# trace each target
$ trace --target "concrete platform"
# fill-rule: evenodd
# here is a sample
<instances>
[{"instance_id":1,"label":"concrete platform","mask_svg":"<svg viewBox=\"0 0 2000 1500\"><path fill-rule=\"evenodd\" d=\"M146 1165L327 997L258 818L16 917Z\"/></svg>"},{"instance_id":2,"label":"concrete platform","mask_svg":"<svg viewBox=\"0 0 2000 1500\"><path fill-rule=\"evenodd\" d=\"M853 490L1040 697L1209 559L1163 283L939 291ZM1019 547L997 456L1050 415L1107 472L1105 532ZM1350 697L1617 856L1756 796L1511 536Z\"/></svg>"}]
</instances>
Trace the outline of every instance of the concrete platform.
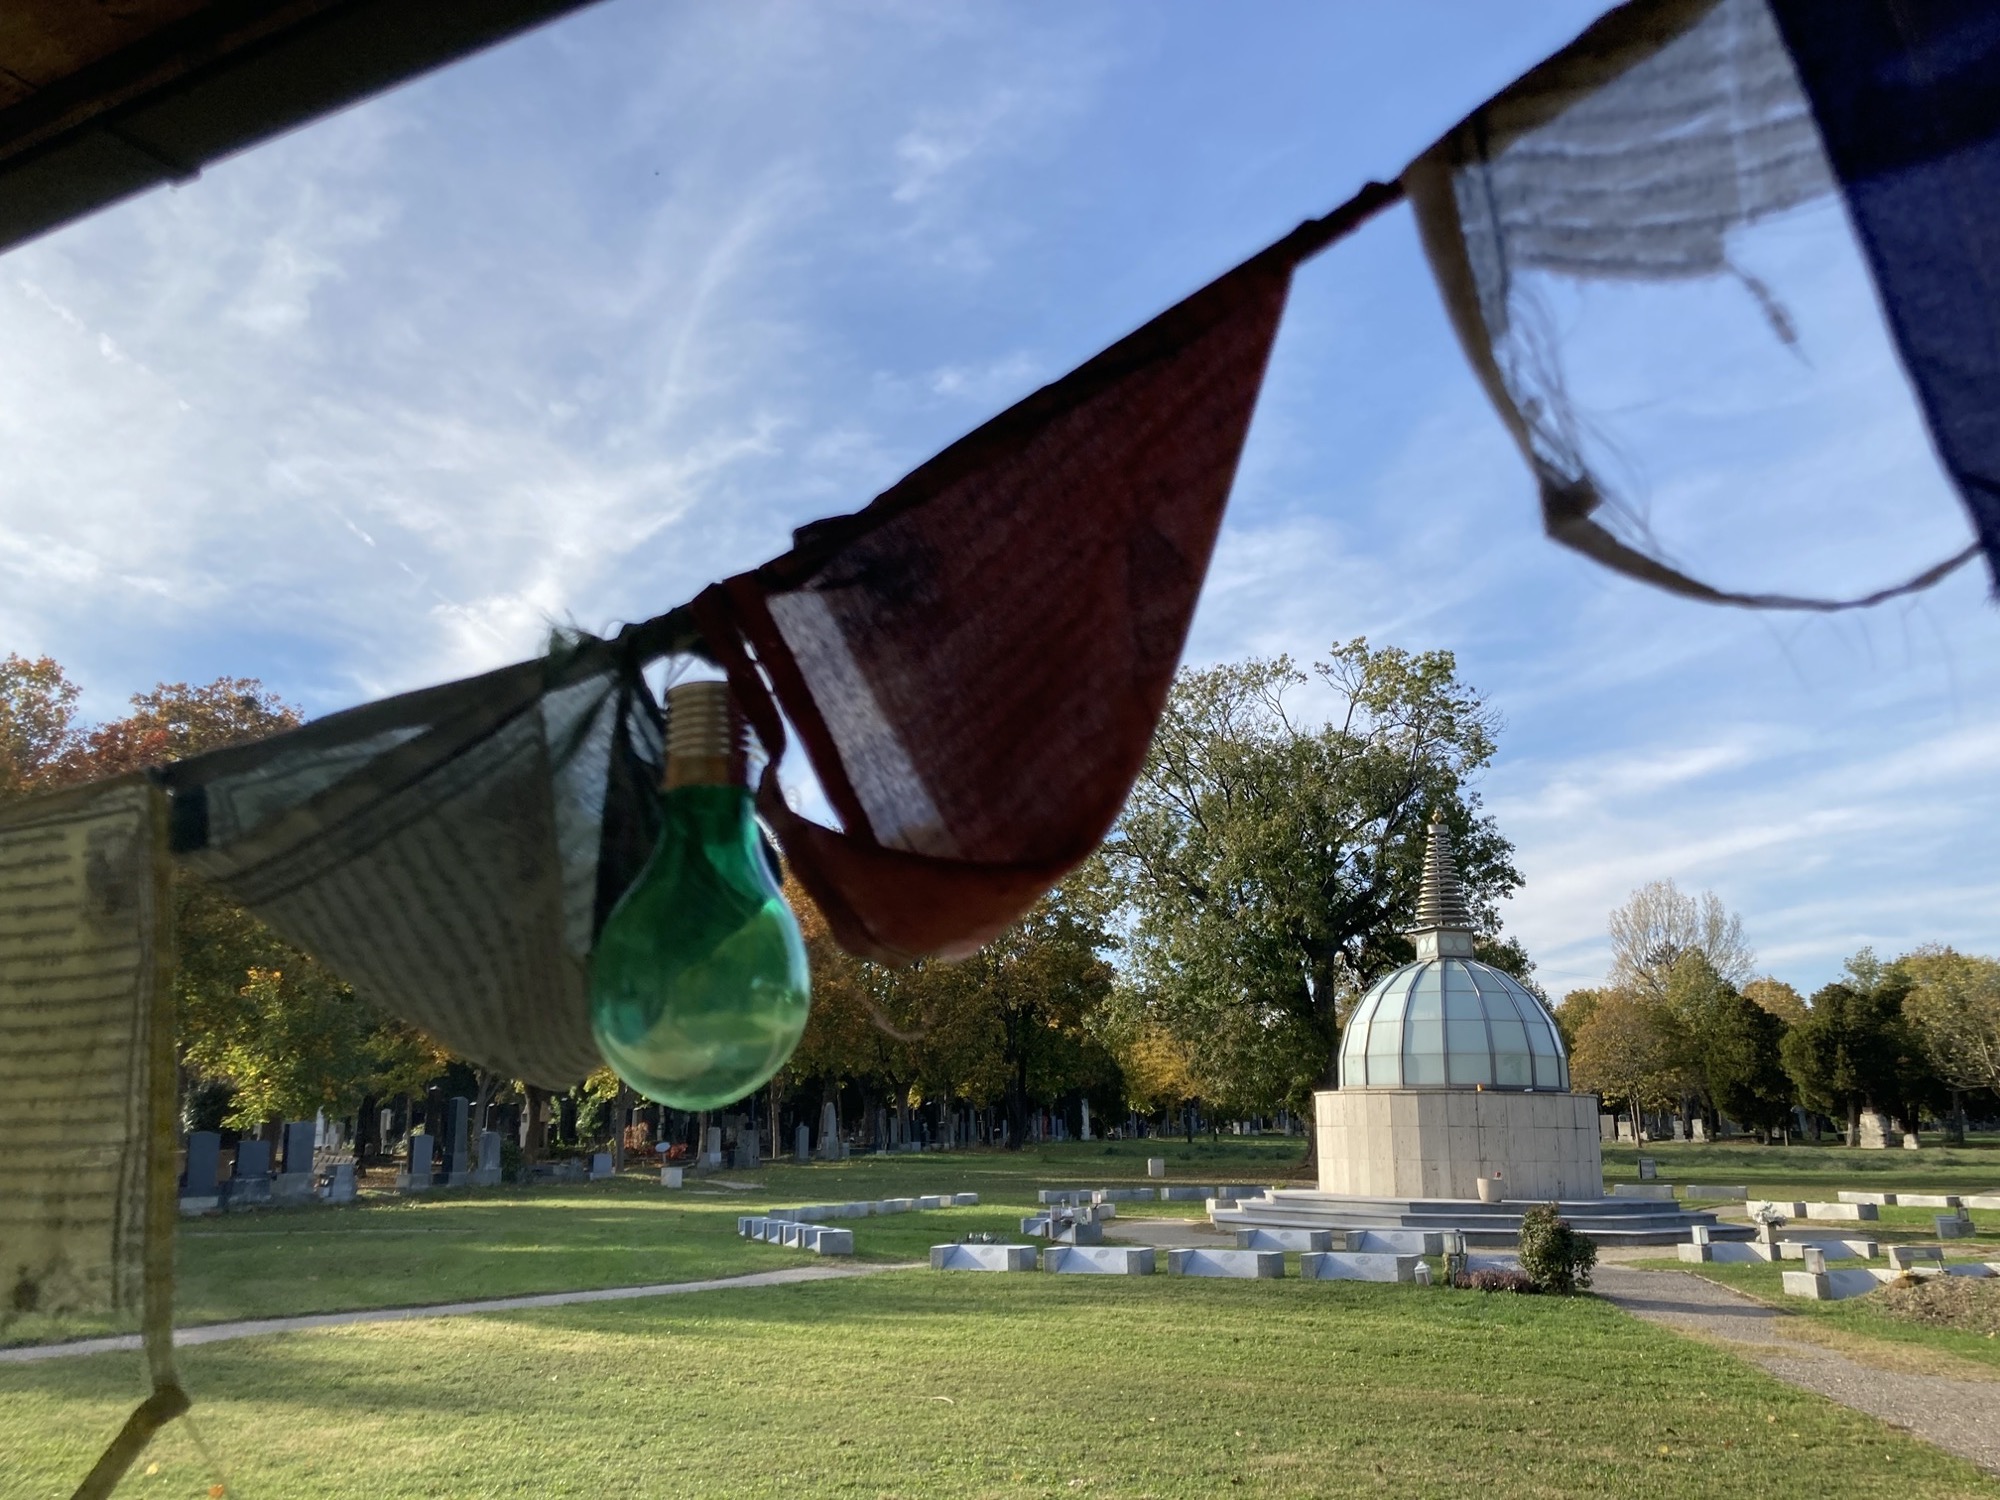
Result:
<instances>
[{"instance_id":1,"label":"concrete platform","mask_svg":"<svg viewBox=\"0 0 2000 1500\"><path fill-rule=\"evenodd\" d=\"M1256 1229L1330 1230L1342 1235L1355 1230L1413 1230L1463 1233L1470 1245L1511 1247L1517 1244L1522 1217L1534 1202L1483 1203L1477 1200L1374 1198L1286 1188L1215 1209L1209 1216L1217 1228L1229 1231ZM1749 1225L1720 1223L1715 1213L1656 1201L1607 1197L1561 1201L1558 1206L1564 1217L1601 1247L1678 1244L1689 1240L1694 1226L1708 1226L1712 1240L1747 1240L1753 1236Z\"/></svg>"}]
</instances>

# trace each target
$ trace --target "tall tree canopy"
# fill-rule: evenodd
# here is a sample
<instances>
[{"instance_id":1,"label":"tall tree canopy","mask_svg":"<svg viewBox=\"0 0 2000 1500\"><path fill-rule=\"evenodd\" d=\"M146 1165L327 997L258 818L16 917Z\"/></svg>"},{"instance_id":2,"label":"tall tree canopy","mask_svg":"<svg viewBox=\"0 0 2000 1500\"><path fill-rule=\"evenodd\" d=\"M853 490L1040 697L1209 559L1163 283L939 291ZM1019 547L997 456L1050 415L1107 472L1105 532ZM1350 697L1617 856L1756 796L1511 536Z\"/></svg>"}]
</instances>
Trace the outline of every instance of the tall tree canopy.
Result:
<instances>
[{"instance_id":1,"label":"tall tree canopy","mask_svg":"<svg viewBox=\"0 0 2000 1500\"><path fill-rule=\"evenodd\" d=\"M1626 902L1611 913L1609 921L1613 955L1612 985L1643 995L1664 999L1674 966L1685 953L1699 953L1718 977L1732 985L1743 985L1754 971L1755 956L1744 941L1741 917L1729 911L1711 890L1690 897L1670 879L1655 881L1633 892Z\"/></svg>"},{"instance_id":2,"label":"tall tree canopy","mask_svg":"<svg viewBox=\"0 0 2000 1500\"><path fill-rule=\"evenodd\" d=\"M1366 979L1412 956L1407 938L1421 873L1425 823L1433 809L1442 809L1474 911L1488 932L1497 927L1495 903L1519 884L1510 846L1479 808L1469 784L1494 754L1497 717L1475 690L1458 680L1452 653L1374 648L1355 638L1307 674L1286 657L1184 671L1178 676L1147 760L1107 851L1132 914L1132 978L1152 1021L1193 1048L1200 1075L1259 1079L1251 1106L1270 1107L1333 1081L1341 1014ZM1518 972L1526 965L1517 947L1495 944L1493 958Z\"/></svg>"},{"instance_id":3,"label":"tall tree canopy","mask_svg":"<svg viewBox=\"0 0 2000 1500\"><path fill-rule=\"evenodd\" d=\"M1929 945L1897 959L1892 968L1909 987L1902 1008L1930 1067L1948 1088L1964 1091L2000 1091L2000 962L1984 957L1962 954L1948 947Z\"/></svg>"}]
</instances>

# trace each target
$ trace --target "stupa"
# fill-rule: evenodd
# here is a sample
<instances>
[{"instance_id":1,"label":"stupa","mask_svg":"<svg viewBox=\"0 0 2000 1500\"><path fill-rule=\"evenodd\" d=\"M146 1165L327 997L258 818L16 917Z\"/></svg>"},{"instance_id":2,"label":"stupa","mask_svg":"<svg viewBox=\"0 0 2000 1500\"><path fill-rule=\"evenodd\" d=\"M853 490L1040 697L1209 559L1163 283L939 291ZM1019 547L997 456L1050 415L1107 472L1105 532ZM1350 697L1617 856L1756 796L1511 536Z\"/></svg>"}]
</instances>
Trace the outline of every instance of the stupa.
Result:
<instances>
[{"instance_id":1,"label":"stupa","mask_svg":"<svg viewBox=\"0 0 2000 1500\"><path fill-rule=\"evenodd\" d=\"M1545 1201L1601 1196L1602 1167L1596 1095L1571 1093L1568 1061L1559 1031L1544 1005L1513 977L1476 959L1472 920L1445 827L1435 816L1429 827L1413 940L1416 959L1377 980L1353 1009L1342 1040L1338 1088L1314 1094L1320 1185L1324 1192L1374 1197L1478 1198L1487 1178L1486 1195Z\"/></svg>"},{"instance_id":2,"label":"stupa","mask_svg":"<svg viewBox=\"0 0 2000 1500\"><path fill-rule=\"evenodd\" d=\"M1347 1235L1350 1249L1393 1231L1460 1232L1472 1245L1512 1245L1524 1212L1536 1203L1556 1202L1571 1224L1601 1243L1660 1244L1685 1240L1693 1227L1706 1225L1715 1239L1748 1237L1747 1227L1718 1225L1714 1213L1686 1209L1666 1196L1608 1197L1603 1194L1598 1099L1572 1090L1563 1039L1544 1005L1512 976L1476 959L1473 924L1444 823L1432 819L1413 938L1416 958L1373 983L1350 1015L1338 1060L1339 1087L1314 1094L1318 1189L1272 1189L1256 1197L1211 1203L1210 1218L1219 1229L1317 1229Z\"/></svg>"}]
</instances>

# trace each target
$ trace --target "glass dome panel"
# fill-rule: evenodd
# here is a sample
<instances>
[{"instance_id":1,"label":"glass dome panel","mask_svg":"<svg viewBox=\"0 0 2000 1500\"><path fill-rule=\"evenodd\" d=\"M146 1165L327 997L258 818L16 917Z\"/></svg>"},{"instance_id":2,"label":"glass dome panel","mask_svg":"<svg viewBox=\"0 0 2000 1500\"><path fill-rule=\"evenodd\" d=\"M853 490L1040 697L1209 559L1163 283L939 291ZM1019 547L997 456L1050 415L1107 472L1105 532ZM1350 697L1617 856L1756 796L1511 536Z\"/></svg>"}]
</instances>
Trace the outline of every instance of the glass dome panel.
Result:
<instances>
[{"instance_id":1,"label":"glass dome panel","mask_svg":"<svg viewBox=\"0 0 2000 1500\"><path fill-rule=\"evenodd\" d=\"M1563 1046L1546 1008L1509 975L1477 961L1449 958L1414 962L1377 981L1357 1004L1341 1046L1340 1073L1345 1086L1380 1088L1463 1087L1564 1090L1570 1086Z\"/></svg>"},{"instance_id":2,"label":"glass dome panel","mask_svg":"<svg viewBox=\"0 0 2000 1500\"><path fill-rule=\"evenodd\" d=\"M1431 992L1414 994L1409 998L1407 1014L1413 1020L1436 1020L1442 1018L1442 997L1436 990Z\"/></svg>"},{"instance_id":3,"label":"glass dome panel","mask_svg":"<svg viewBox=\"0 0 2000 1500\"><path fill-rule=\"evenodd\" d=\"M1440 1053L1409 1053L1404 1059L1405 1087L1444 1085L1445 1081L1444 1059Z\"/></svg>"},{"instance_id":4,"label":"glass dome panel","mask_svg":"<svg viewBox=\"0 0 2000 1500\"><path fill-rule=\"evenodd\" d=\"M1453 1050L1447 1055L1449 1082L1455 1085L1493 1084L1492 1054L1484 1050L1474 1052Z\"/></svg>"},{"instance_id":5,"label":"glass dome panel","mask_svg":"<svg viewBox=\"0 0 2000 1500\"><path fill-rule=\"evenodd\" d=\"M1533 1081L1531 1056L1525 1052L1497 1051L1494 1056L1495 1070L1494 1084L1499 1087L1529 1087Z\"/></svg>"}]
</instances>

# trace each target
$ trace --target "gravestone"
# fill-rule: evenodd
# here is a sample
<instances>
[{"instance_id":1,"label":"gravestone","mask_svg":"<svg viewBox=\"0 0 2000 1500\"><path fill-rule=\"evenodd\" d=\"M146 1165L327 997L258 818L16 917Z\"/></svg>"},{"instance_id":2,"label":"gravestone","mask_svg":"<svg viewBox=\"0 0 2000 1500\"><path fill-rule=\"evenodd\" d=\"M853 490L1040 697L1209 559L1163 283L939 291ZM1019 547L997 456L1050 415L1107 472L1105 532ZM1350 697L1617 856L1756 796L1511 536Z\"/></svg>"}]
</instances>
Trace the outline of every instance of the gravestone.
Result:
<instances>
[{"instance_id":1,"label":"gravestone","mask_svg":"<svg viewBox=\"0 0 2000 1500\"><path fill-rule=\"evenodd\" d=\"M1617 1116L1609 1113L1600 1113L1599 1118L1600 1142L1614 1142L1617 1138Z\"/></svg>"},{"instance_id":2,"label":"gravestone","mask_svg":"<svg viewBox=\"0 0 2000 1500\"><path fill-rule=\"evenodd\" d=\"M1893 1245L1888 1248L1887 1255L1890 1268L1899 1273L1907 1273L1922 1265L1943 1266L1943 1253L1940 1247L1925 1245Z\"/></svg>"},{"instance_id":3,"label":"gravestone","mask_svg":"<svg viewBox=\"0 0 2000 1500\"><path fill-rule=\"evenodd\" d=\"M357 1190L354 1164L350 1162L338 1162L333 1166L331 1178L324 1192L325 1200L332 1204L346 1204L356 1202Z\"/></svg>"},{"instance_id":4,"label":"gravestone","mask_svg":"<svg viewBox=\"0 0 2000 1500\"><path fill-rule=\"evenodd\" d=\"M1656 1180L1657 1174L1657 1167L1655 1159L1648 1157L1639 1157L1638 1162L1638 1177L1643 1182L1648 1182Z\"/></svg>"},{"instance_id":5,"label":"gravestone","mask_svg":"<svg viewBox=\"0 0 2000 1500\"><path fill-rule=\"evenodd\" d=\"M1150 1275L1155 1273L1157 1256L1153 1246L1053 1245L1041 1254L1044 1271L1057 1274Z\"/></svg>"},{"instance_id":6,"label":"gravestone","mask_svg":"<svg viewBox=\"0 0 2000 1500\"><path fill-rule=\"evenodd\" d=\"M1036 1270L1039 1254L1035 1247L1027 1245L975 1244L946 1244L931 1247L930 1263L932 1270L955 1270L1001 1272L1026 1272Z\"/></svg>"},{"instance_id":7,"label":"gravestone","mask_svg":"<svg viewBox=\"0 0 2000 1500\"><path fill-rule=\"evenodd\" d=\"M1938 1215L1934 1220L1937 1236L1940 1240L1949 1239L1971 1238L1974 1232L1974 1226L1969 1216L1961 1209L1958 1213L1951 1215Z\"/></svg>"},{"instance_id":8,"label":"gravestone","mask_svg":"<svg viewBox=\"0 0 2000 1500\"><path fill-rule=\"evenodd\" d=\"M610 1152L598 1152L592 1154L589 1175L591 1181L610 1179L614 1174L613 1158Z\"/></svg>"},{"instance_id":9,"label":"gravestone","mask_svg":"<svg viewBox=\"0 0 2000 1500\"><path fill-rule=\"evenodd\" d=\"M1692 1121L1690 1129L1690 1140L1697 1143L1706 1143L1708 1139L1708 1132L1705 1119L1698 1117Z\"/></svg>"},{"instance_id":10,"label":"gravestone","mask_svg":"<svg viewBox=\"0 0 2000 1500\"><path fill-rule=\"evenodd\" d=\"M1087 1142L1093 1139L1090 1107L1087 1099L1081 1101L1081 1131L1080 1138Z\"/></svg>"},{"instance_id":11,"label":"gravestone","mask_svg":"<svg viewBox=\"0 0 2000 1500\"><path fill-rule=\"evenodd\" d=\"M377 1139L378 1143L385 1143L389 1140L392 1133L394 1118L393 1108L385 1106L380 1109L378 1119L378 1128Z\"/></svg>"},{"instance_id":12,"label":"gravestone","mask_svg":"<svg viewBox=\"0 0 2000 1500\"><path fill-rule=\"evenodd\" d=\"M1875 1221L1879 1219L1879 1210L1876 1205L1869 1203L1808 1203L1803 1204L1805 1219L1817 1221Z\"/></svg>"},{"instance_id":13,"label":"gravestone","mask_svg":"<svg viewBox=\"0 0 2000 1500\"><path fill-rule=\"evenodd\" d=\"M238 1142L235 1171L229 1186L227 1201L230 1208L270 1202L271 1152L269 1143L252 1138L244 1138Z\"/></svg>"},{"instance_id":14,"label":"gravestone","mask_svg":"<svg viewBox=\"0 0 2000 1500\"><path fill-rule=\"evenodd\" d=\"M1445 1232L1403 1229L1346 1230L1344 1249L1350 1252L1408 1255L1441 1255L1445 1253Z\"/></svg>"},{"instance_id":15,"label":"gravestone","mask_svg":"<svg viewBox=\"0 0 2000 1500\"><path fill-rule=\"evenodd\" d=\"M195 1131L188 1134L186 1162L179 1193L185 1204L187 1200L204 1201L209 1208L215 1207L218 1196L220 1135L211 1131Z\"/></svg>"},{"instance_id":16,"label":"gravestone","mask_svg":"<svg viewBox=\"0 0 2000 1500\"><path fill-rule=\"evenodd\" d=\"M470 1174L472 1186L490 1187L500 1185L502 1173L502 1135L499 1131L487 1130L480 1133L477 1165Z\"/></svg>"},{"instance_id":17,"label":"gravestone","mask_svg":"<svg viewBox=\"0 0 2000 1500\"><path fill-rule=\"evenodd\" d=\"M470 1157L469 1129L470 1101L462 1096L453 1096L448 1103L448 1122L444 1146L445 1154L444 1163L445 1185L449 1187L464 1187L471 1181L472 1163Z\"/></svg>"},{"instance_id":18,"label":"gravestone","mask_svg":"<svg viewBox=\"0 0 2000 1500\"><path fill-rule=\"evenodd\" d=\"M794 1138L795 1145L794 1152L795 1161L800 1164L808 1163L811 1158L811 1130L805 1123L800 1123L795 1127Z\"/></svg>"},{"instance_id":19,"label":"gravestone","mask_svg":"<svg viewBox=\"0 0 2000 1500\"><path fill-rule=\"evenodd\" d=\"M1921 1149L1921 1142L1917 1131L1911 1130L1904 1134L1902 1140L1902 1148L1908 1150L1916 1150Z\"/></svg>"},{"instance_id":20,"label":"gravestone","mask_svg":"<svg viewBox=\"0 0 2000 1500\"><path fill-rule=\"evenodd\" d=\"M1254 1251L1314 1251L1326 1251L1332 1249L1333 1231L1327 1230L1270 1228L1239 1228L1234 1232L1238 1249Z\"/></svg>"},{"instance_id":21,"label":"gravestone","mask_svg":"<svg viewBox=\"0 0 2000 1500\"><path fill-rule=\"evenodd\" d=\"M713 1169L719 1169L722 1165L722 1149L723 1133L721 1127L712 1125L707 1130L703 1147L701 1165Z\"/></svg>"},{"instance_id":22,"label":"gravestone","mask_svg":"<svg viewBox=\"0 0 2000 1500\"><path fill-rule=\"evenodd\" d=\"M1622 1143L1635 1142L1636 1138L1631 1121L1627 1118L1621 1116L1616 1118L1616 1141Z\"/></svg>"},{"instance_id":23,"label":"gravestone","mask_svg":"<svg viewBox=\"0 0 2000 1500\"><path fill-rule=\"evenodd\" d=\"M736 1170L753 1170L760 1167L759 1135L756 1131L745 1128L739 1131L734 1149L732 1166Z\"/></svg>"},{"instance_id":24,"label":"gravestone","mask_svg":"<svg viewBox=\"0 0 2000 1500\"><path fill-rule=\"evenodd\" d=\"M1414 1267L1422 1261L1417 1255L1340 1252L1318 1252L1301 1255L1300 1272L1303 1280L1353 1280L1383 1282L1409 1282L1414 1280Z\"/></svg>"},{"instance_id":25,"label":"gravestone","mask_svg":"<svg viewBox=\"0 0 2000 1500\"><path fill-rule=\"evenodd\" d=\"M684 1180L684 1169L680 1166L662 1166L660 1179L662 1187L675 1188L682 1188Z\"/></svg>"},{"instance_id":26,"label":"gravestone","mask_svg":"<svg viewBox=\"0 0 2000 1500\"><path fill-rule=\"evenodd\" d=\"M1284 1255L1282 1250L1239 1249L1221 1250L1190 1248L1175 1248L1168 1251L1168 1271L1169 1275L1239 1279L1279 1279L1283 1277Z\"/></svg>"},{"instance_id":27,"label":"gravestone","mask_svg":"<svg viewBox=\"0 0 2000 1500\"><path fill-rule=\"evenodd\" d=\"M1147 1173L1149 1178L1160 1179L1166 1177L1166 1162L1164 1158L1147 1158Z\"/></svg>"},{"instance_id":28,"label":"gravestone","mask_svg":"<svg viewBox=\"0 0 2000 1500\"><path fill-rule=\"evenodd\" d=\"M313 1195L316 1185L313 1170L316 1129L313 1121L291 1121L284 1124L281 1135L282 1167L272 1186L272 1195L275 1201L294 1202L306 1201Z\"/></svg>"},{"instance_id":29,"label":"gravestone","mask_svg":"<svg viewBox=\"0 0 2000 1500\"><path fill-rule=\"evenodd\" d=\"M433 1152L435 1143L433 1137L427 1133L420 1132L407 1137L407 1168L398 1174L397 1187L404 1192L420 1192L429 1190L434 1182Z\"/></svg>"}]
</instances>

